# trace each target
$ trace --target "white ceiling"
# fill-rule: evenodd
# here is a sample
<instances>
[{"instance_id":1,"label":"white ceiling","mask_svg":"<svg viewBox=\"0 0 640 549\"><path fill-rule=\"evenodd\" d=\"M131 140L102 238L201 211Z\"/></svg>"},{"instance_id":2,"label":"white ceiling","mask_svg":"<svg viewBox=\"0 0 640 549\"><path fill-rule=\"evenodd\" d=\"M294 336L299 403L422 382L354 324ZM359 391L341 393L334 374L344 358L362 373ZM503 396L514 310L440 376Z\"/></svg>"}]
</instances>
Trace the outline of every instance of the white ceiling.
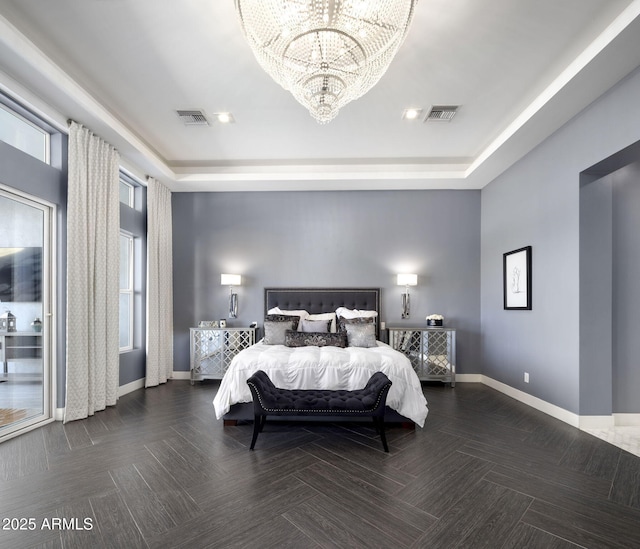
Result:
<instances>
[{"instance_id":1,"label":"white ceiling","mask_svg":"<svg viewBox=\"0 0 640 549\"><path fill-rule=\"evenodd\" d=\"M481 188L640 64L640 0L419 0L409 35L387 73L368 94L343 108L336 119L327 125L318 125L304 108L260 69L242 35L232 0L0 0L0 83L62 124L67 117L84 124L116 146L132 170L157 177L176 191L224 190ZM461 105L459 112L451 123L401 120L402 110L410 106L428 110L431 105ZM236 124L185 127L175 113L176 109L201 109L209 113L232 111Z\"/></svg>"}]
</instances>

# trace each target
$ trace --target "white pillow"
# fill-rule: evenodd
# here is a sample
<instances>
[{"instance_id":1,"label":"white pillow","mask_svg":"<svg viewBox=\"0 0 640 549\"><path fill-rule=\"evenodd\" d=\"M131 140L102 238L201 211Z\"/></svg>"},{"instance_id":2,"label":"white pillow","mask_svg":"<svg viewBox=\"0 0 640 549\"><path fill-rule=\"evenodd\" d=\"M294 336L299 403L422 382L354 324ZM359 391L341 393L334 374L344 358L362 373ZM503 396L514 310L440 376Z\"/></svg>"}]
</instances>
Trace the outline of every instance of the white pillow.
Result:
<instances>
[{"instance_id":1,"label":"white pillow","mask_svg":"<svg viewBox=\"0 0 640 549\"><path fill-rule=\"evenodd\" d=\"M309 320L327 320L327 321L331 320L330 333L336 333L336 314L332 312L332 313L309 314L306 319Z\"/></svg>"},{"instance_id":2,"label":"white pillow","mask_svg":"<svg viewBox=\"0 0 640 549\"><path fill-rule=\"evenodd\" d=\"M336 311L337 316L343 318L347 319L360 318L374 318L378 316L378 312L371 310L359 310L355 309L351 310L344 307L339 307Z\"/></svg>"},{"instance_id":3,"label":"white pillow","mask_svg":"<svg viewBox=\"0 0 640 549\"><path fill-rule=\"evenodd\" d=\"M298 331L302 331L302 320L309 318L309 313L305 310L283 310L278 307L275 307L267 311L267 314L276 314L292 316L296 316L300 317L300 321L298 324Z\"/></svg>"}]
</instances>

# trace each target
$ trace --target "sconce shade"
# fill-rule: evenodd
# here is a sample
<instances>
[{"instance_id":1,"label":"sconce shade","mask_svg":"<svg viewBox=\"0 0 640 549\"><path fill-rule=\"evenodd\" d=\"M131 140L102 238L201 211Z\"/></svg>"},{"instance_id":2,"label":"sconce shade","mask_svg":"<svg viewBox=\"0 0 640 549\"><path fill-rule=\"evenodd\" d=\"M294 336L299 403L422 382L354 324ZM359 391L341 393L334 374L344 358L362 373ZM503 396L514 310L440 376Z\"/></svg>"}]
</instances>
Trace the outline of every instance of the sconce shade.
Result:
<instances>
[{"instance_id":1,"label":"sconce shade","mask_svg":"<svg viewBox=\"0 0 640 549\"><path fill-rule=\"evenodd\" d=\"M221 274L221 285L234 286L241 286L241 275L233 274Z\"/></svg>"},{"instance_id":2,"label":"sconce shade","mask_svg":"<svg viewBox=\"0 0 640 549\"><path fill-rule=\"evenodd\" d=\"M404 286L417 286L417 274L397 274L397 285Z\"/></svg>"}]
</instances>

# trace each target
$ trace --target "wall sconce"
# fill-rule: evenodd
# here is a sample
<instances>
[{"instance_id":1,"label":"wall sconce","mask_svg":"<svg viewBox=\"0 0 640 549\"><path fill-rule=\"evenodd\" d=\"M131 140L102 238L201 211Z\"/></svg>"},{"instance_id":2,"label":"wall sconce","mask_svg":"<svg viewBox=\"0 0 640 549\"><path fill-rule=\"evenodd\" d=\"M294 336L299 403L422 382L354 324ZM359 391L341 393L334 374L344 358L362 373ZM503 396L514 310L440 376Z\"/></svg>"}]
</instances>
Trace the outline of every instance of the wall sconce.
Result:
<instances>
[{"instance_id":1,"label":"wall sconce","mask_svg":"<svg viewBox=\"0 0 640 549\"><path fill-rule=\"evenodd\" d=\"M230 291L229 302L229 318L237 318L238 306L238 295L233 290L233 286L241 286L241 275L231 274L221 274L221 285L225 286L229 286Z\"/></svg>"},{"instance_id":2,"label":"wall sconce","mask_svg":"<svg viewBox=\"0 0 640 549\"><path fill-rule=\"evenodd\" d=\"M417 274L397 274L397 285L401 286L405 286L405 291L402 295L402 319L409 318L410 314L410 303L409 286L417 286Z\"/></svg>"}]
</instances>

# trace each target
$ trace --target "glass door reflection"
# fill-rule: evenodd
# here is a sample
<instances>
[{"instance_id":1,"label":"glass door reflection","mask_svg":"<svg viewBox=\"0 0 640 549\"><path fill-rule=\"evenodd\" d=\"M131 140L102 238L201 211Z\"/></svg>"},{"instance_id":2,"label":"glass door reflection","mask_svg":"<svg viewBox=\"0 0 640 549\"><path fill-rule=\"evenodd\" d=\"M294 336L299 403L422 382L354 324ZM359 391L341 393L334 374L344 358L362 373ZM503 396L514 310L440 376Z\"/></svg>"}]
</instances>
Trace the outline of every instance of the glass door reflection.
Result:
<instances>
[{"instance_id":1,"label":"glass door reflection","mask_svg":"<svg viewBox=\"0 0 640 549\"><path fill-rule=\"evenodd\" d=\"M47 245L49 212L46 206L23 197L2 191L0 195L0 439L11 433L27 428L50 417L48 353L45 352L46 322L45 298L48 294L47 262L49 257Z\"/></svg>"}]
</instances>

